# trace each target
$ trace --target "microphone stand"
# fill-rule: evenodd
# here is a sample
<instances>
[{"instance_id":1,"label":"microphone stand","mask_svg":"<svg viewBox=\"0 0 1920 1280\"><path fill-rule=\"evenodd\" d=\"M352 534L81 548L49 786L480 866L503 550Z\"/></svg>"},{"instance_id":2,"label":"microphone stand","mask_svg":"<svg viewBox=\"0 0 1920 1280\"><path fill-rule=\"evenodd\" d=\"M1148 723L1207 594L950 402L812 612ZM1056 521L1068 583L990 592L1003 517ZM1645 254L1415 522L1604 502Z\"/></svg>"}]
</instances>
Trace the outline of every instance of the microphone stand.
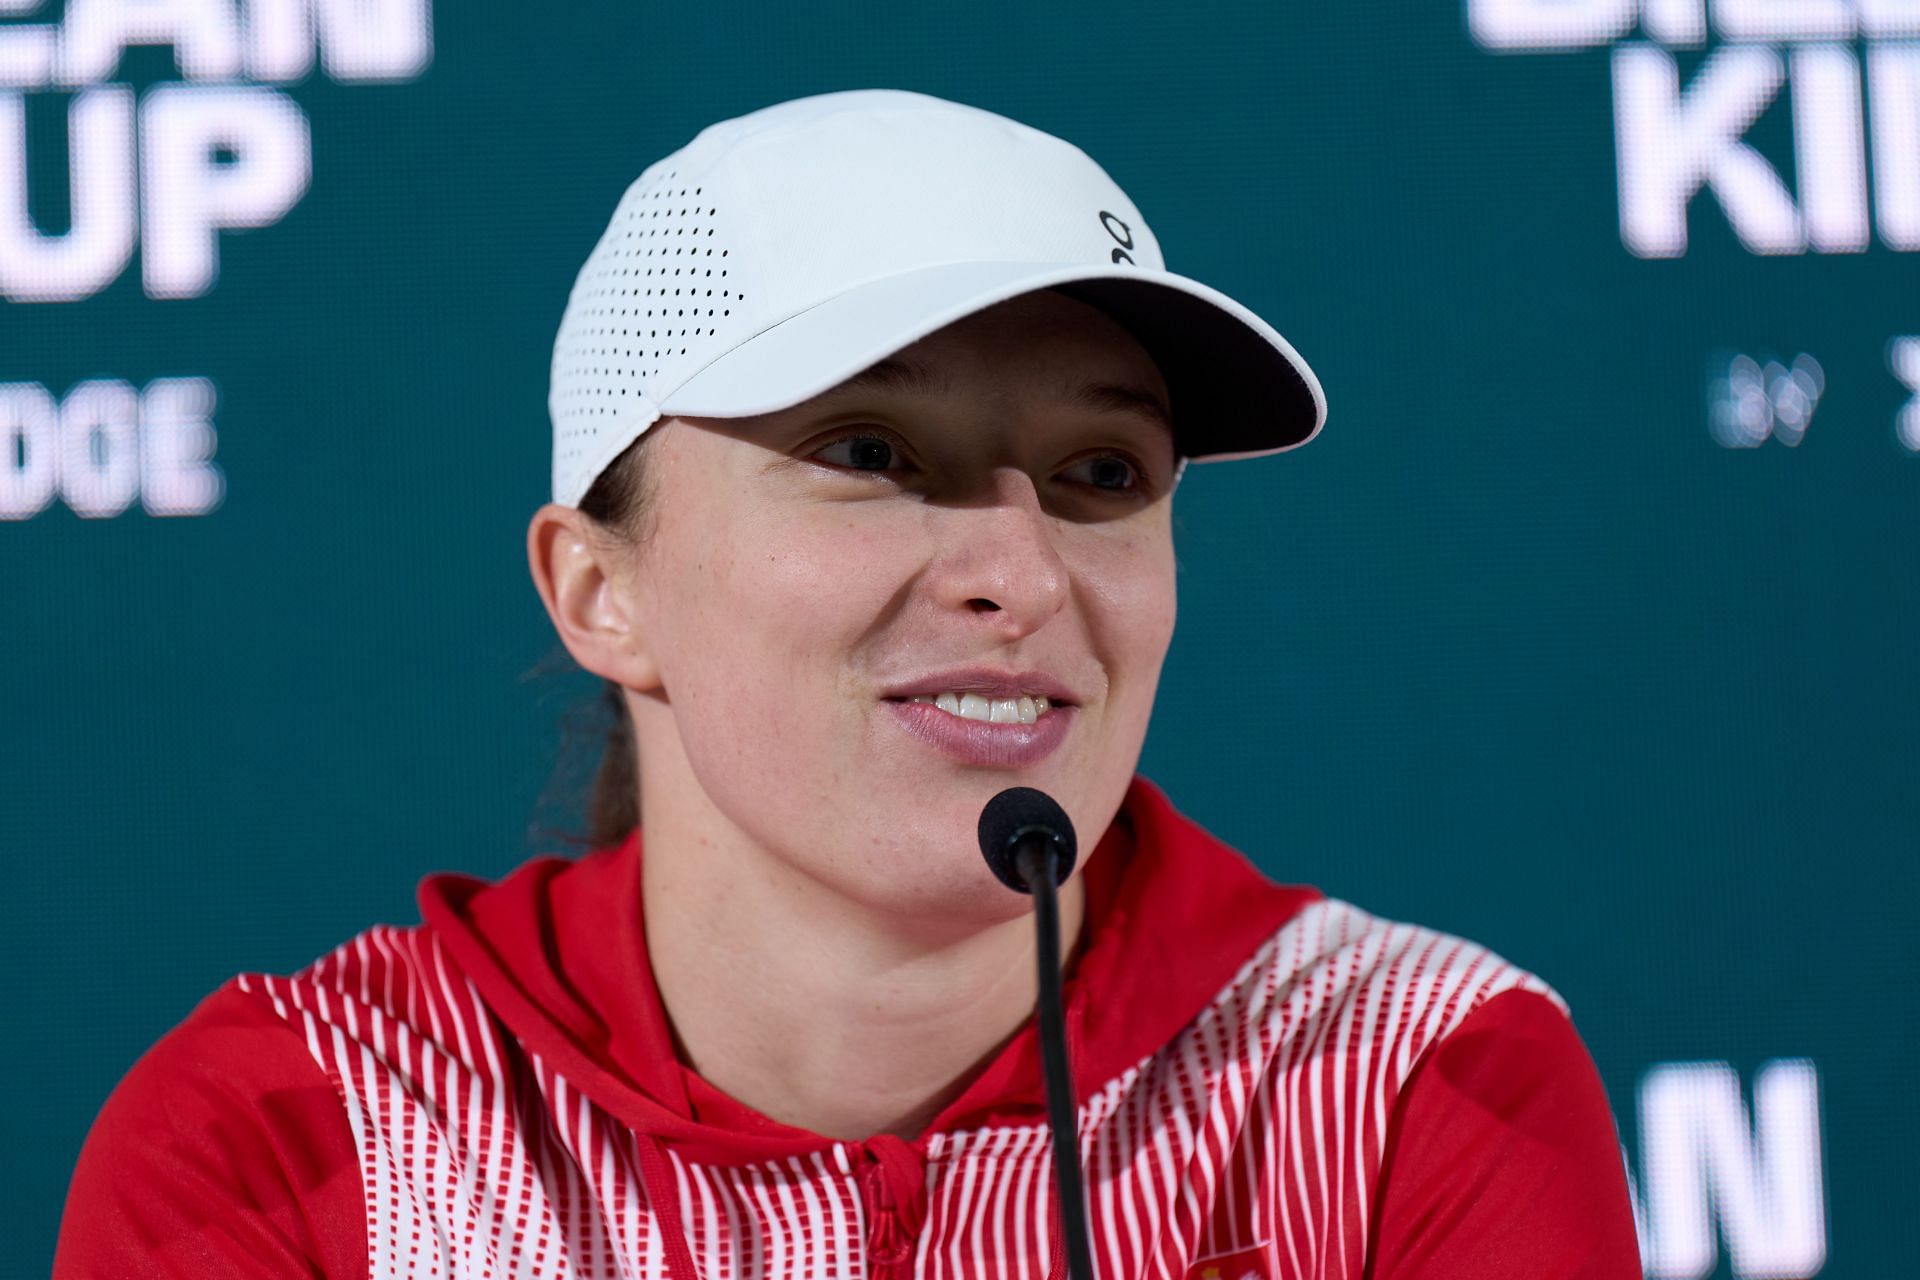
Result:
<instances>
[{"instance_id":1,"label":"microphone stand","mask_svg":"<svg viewBox=\"0 0 1920 1280\"><path fill-rule=\"evenodd\" d=\"M1036 1010L1069 1280L1093 1280L1077 1128L1077 1110L1067 1049L1060 983L1060 927L1057 895L1058 851L1045 837L1022 838L1014 852L1014 864L1034 898L1037 935L1038 991Z\"/></svg>"}]
</instances>

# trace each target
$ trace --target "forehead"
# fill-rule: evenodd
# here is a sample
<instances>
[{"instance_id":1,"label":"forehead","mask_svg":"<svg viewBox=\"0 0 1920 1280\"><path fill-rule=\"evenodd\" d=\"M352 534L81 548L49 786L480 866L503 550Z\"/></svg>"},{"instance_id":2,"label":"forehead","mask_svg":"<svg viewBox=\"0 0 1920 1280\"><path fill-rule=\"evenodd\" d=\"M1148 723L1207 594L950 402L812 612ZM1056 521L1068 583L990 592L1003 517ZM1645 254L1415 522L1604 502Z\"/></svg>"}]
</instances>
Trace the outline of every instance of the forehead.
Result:
<instances>
[{"instance_id":1,"label":"forehead","mask_svg":"<svg viewBox=\"0 0 1920 1280\"><path fill-rule=\"evenodd\" d=\"M1089 304L1045 291L1020 296L959 319L842 381L822 398L870 392L912 397L948 398L985 391L1036 396L1076 409L1144 418L1172 432L1167 383L1149 353L1124 327Z\"/></svg>"},{"instance_id":2,"label":"forehead","mask_svg":"<svg viewBox=\"0 0 1920 1280\"><path fill-rule=\"evenodd\" d=\"M1048 398L1071 408L1141 418L1172 432L1171 416L1163 392L1139 379L1104 380L1086 376L1084 369L1062 368ZM826 395L854 395L867 390L944 399L961 393L963 389L953 370L919 353L905 353L884 359L833 387Z\"/></svg>"}]
</instances>

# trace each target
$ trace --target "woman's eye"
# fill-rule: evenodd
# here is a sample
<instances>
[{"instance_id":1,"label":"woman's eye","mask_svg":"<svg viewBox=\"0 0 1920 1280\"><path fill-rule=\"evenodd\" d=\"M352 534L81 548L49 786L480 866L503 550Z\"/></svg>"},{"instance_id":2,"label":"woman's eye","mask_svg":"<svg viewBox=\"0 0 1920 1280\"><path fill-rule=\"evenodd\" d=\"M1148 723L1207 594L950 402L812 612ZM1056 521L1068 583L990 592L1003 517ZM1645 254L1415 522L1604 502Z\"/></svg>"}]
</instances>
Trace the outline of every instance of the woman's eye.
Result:
<instances>
[{"instance_id":1,"label":"woman's eye","mask_svg":"<svg viewBox=\"0 0 1920 1280\"><path fill-rule=\"evenodd\" d=\"M1107 455L1085 459L1069 468L1063 474L1076 481L1097 488L1117 492L1128 492L1138 486L1139 478L1133 465L1120 456Z\"/></svg>"},{"instance_id":2,"label":"woman's eye","mask_svg":"<svg viewBox=\"0 0 1920 1280\"><path fill-rule=\"evenodd\" d=\"M858 470L885 471L895 466L895 450L892 444L883 438L867 436L851 436L831 443L816 451L810 456L829 464Z\"/></svg>"}]
</instances>

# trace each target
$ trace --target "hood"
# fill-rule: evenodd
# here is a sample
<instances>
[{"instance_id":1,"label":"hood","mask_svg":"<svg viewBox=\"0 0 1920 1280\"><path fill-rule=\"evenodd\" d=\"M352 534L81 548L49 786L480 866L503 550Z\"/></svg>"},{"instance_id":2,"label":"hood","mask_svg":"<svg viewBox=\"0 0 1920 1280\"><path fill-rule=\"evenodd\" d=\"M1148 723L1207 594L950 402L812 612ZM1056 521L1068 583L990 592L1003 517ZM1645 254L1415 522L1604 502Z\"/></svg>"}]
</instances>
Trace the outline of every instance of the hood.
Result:
<instances>
[{"instance_id":1,"label":"hood","mask_svg":"<svg viewBox=\"0 0 1920 1280\"><path fill-rule=\"evenodd\" d=\"M638 829L621 843L574 858L535 858L495 884L452 873L430 876L419 886L423 919L514 1037L620 1122L696 1161L725 1164L777 1159L823 1149L834 1140L771 1119L711 1086L680 1062L649 965L640 903L642 842ZM1083 863L1087 899L1081 946L1062 989L1077 1098L1083 1100L1163 1047L1223 990L1256 950L1296 913L1322 896L1312 887L1275 885L1240 854L1179 813L1155 785L1135 777L1114 823ZM1046 1114L1037 1031L1030 1021L920 1136L997 1124L1042 1124Z\"/></svg>"}]
</instances>

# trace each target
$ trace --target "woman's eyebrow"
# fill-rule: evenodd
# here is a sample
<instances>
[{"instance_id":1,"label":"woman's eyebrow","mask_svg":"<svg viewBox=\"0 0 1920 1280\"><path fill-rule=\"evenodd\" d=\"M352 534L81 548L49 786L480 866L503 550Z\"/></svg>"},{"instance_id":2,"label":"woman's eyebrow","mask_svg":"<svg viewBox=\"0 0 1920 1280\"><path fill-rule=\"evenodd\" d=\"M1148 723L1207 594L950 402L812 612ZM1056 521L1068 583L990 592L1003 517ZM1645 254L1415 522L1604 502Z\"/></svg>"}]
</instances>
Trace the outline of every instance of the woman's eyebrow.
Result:
<instances>
[{"instance_id":1,"label":"woman's eyebrow","mask_svg":"<svg viewBox=\"0 0 1920 1280\"><path fill-rule=\"evenodd\" d=\"M889 356L880 360L836 385L832 391L873 390L887 390L938 395L944 394L950 389L948 382L920 364L899 357Z\"/></svg>"},{"instance_id":2,"label":"woman's eyebrow","mask_svg":"<svg viewBox=\"0 0 1920 1280\"><path fill-rule=\"evenodd\" d=\"M1172 433L1170 410L1159 396L1144 388L1112 382L1093 381L1068 385L1061 398L1063 403L1100 412L1128 414L1145 418ZM841 382L832 391L885 390L939 396L951 391L948 381L923 365L901 357L886 357Z\"/></svg>"},{"instance_id":3,"label":"woman's eyebrow","mask_svg":"<svg viewBox=\"0 0 1920 1280\"><path fill-rule=\"evenodd\" d=\"M1160 397L1145 389L1127 385L1103 382L1088 382L1071 387L1067 397L1068 402L1097 411L1130 414L1147 418L1171 433L1173 429L1169 410Z\"/></svg>"}]
</instances>

